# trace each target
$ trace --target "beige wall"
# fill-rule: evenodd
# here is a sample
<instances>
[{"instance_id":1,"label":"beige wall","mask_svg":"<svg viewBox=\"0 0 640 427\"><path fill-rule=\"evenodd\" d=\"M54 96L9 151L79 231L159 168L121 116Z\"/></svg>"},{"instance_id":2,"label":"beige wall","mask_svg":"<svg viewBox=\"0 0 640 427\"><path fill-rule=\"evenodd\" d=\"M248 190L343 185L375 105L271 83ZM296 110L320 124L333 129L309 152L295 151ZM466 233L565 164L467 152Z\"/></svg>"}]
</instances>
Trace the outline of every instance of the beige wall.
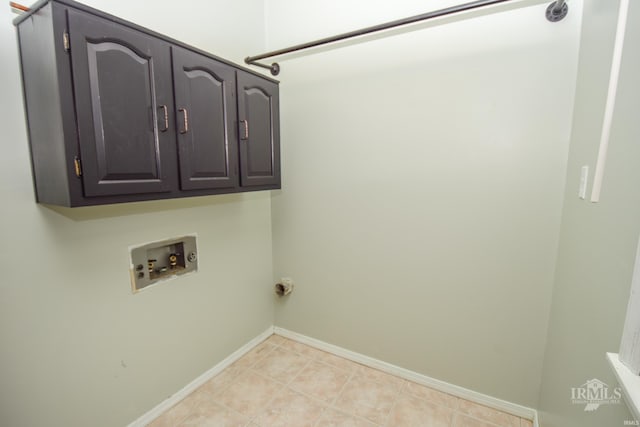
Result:
<instances>
[{"instance_id":1,"label":"beige wall","mask_svg":"<svg viewBox=\"0 0 640 427\"><path fill-rule=\"evenodd\" d=\"M595 378L602 380L612 388L617 385L605 359L605 352L618 352L629 293L640 227L640 193L637 188L640 181L638 162L640 158L640 86L638 79L640 68L640 4L632 0L610 142L610 146L600 202L596 204L577 199L577 190L581 166L589 165L593 174L597 155L608 83L619 1L587 0L585 4L573 125L558 261L541 391L541 418L543 427L618 427L631 418L624 405L601 406L596 412L584 412L584 405L571 405L571 387L579 387L588 380Z\"/></svg>"},{"instance_id":2,"label":"beige wall","mask_svg":"<svg viewBox=\"0 0 640 427\"><path fill-rule=\"evenodd\" d=\"M128 424L273 324L270 196L269 192L77 209L51 208L34 203L25 126L13 18L6 3L0 9L0 94L0 123L3 152L0 162L0 222L2 273L0 289L0 425L13 427L56 426L120 426ZM236 60L263 48L263 10L261 1L176 1L133 2L121 0L94 0L85 2L202 48ZM130 292L127 246L193 232L199 235L200 271L133 296Z\"/></svg>"},{"instance_id":3,"label":"beige wall","mask_svg":"<svg viewBox=\"0 0 640 427\"><path fill-rule=\"evenodd\" d=\"M419 25L419 31L399 30L393 38L374 37L367 42L281 60L283 189L273 195L274 274L294 278L295 292L276 306L277 325L470 389L529 406L537 406L559 232L574 92L582 2L571 2L572 13L561 23L551 24L543 17L547 2L527 2L446 20L447 25ZM325 1L315 7L292 0L271 0L266 3L268 44L272 49L460 2L382 1Z\"/></svg>"}]
</instances>

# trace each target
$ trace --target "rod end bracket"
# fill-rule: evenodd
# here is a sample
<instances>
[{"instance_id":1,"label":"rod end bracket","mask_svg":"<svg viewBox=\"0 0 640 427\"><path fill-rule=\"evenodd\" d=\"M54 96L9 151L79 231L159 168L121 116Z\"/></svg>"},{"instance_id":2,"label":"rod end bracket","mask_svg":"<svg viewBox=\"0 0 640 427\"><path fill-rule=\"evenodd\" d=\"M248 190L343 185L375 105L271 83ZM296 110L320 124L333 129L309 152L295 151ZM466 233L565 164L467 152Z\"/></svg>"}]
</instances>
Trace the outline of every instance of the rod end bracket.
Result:
<instances>
[{"instance_id":1,"label":"rod end bracket","mask_svg":"<svg viewBox=\"0 0 640 427\"><path fill-rule=\"evenodd\" d=\"M554 1L547 7L546 12L546 17L548 21L553 22L557 22L563 19L568 13L568 5L565 3L562 4L562 6L558 7L558 2Z\"/></svg>"},{"instance_id":2,"label":"rod end bracket","mask_svg":"<svg viewBox=\"0 0 640 427\"><path fill-rule=\"evenodd\" d=\"M248 65L258 66L259 67L270 70L270 72L273 76L277 76L280 72L280 66L279 64L275 62L269 65L260 63L251 57L246 57L244 62Z\"/></svg>"}]
</instances>

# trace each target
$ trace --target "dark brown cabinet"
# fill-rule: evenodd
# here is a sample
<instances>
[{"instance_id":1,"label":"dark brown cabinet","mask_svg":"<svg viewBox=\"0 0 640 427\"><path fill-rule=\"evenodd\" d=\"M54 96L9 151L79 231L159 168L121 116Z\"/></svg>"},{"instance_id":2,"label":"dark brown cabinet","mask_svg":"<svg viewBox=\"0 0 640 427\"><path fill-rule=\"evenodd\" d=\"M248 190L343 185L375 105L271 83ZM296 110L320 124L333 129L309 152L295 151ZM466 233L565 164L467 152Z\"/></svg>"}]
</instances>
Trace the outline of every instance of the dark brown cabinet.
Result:
<instances>
[{"instance_id":1,"label":"dark brown cabinet","mask_svg":"<svg viewBox=\"0 0 640 427\"><path fill-rule=\"evenodd\" d=\"M261 186L276 185L280 182L279 121L279 109L278 86L274 83L258 78L248 73L238 72L237 80L238 90L238 109L240 128L240 152L241 186Z\"/></svg>"},{"instance_id":2,"label":"dark brown cabinet","mask_svg":"<svg viewBox=\"0 0 640 427\"><path fill-rule=\"evenodd\" d=\"M235 69L206 57L181 48L173 48L173 69L175 85L175 106L178 135L178 145L181 188L186 190L199 189L234 188L238 186L237 159L238 146L235 125L237 121Z\"/></svg>"},{"instance_id":3,"label":"dark brown cabinet","mask_svg":"<svg viewBox=\"0 0 640 427\"><path fill-rule=\"evenodd\" d=\"M175 138L168 125L159 122L163 117L163 110L172 104L171 88L170 47L167 43L114 23L106 21L71 9L68 13L68 29L76 110L76 115L84 191L85 197L97 196L165 192L170 191L175 172Z\"/></svg>"},{"instance_id":4,"label":"dark brown cabinet","mask_svg":"<svg viewBox=\"0 0 640 427\"><path fill-rule=\"evenodd\" d=\"M69 0L52 0L16 19L21 57L24 93L36 194L38 202L66 206L79 206L280 188L279 117L278 85L275 81L183 44Z\"/></svg>"}]
</instances>

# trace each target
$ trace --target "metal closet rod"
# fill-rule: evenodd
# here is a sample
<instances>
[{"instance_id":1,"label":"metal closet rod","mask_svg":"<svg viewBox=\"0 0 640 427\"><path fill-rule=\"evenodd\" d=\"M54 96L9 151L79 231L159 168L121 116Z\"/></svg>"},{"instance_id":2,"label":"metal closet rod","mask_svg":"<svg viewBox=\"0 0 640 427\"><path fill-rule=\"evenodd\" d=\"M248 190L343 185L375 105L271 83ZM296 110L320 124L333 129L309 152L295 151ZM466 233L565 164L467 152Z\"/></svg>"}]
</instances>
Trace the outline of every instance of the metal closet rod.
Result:
<instances>
[{"instance_id":1,"label":"metal closet rod","mask_svg":"<svg viewBox=\"0 0 640 427\"><path fill-rule=\"evenodd\" d=\"M410 17L392 21L368 27L313 41L253 56L249 56L244 59L246 64L269 69L272 75L278 75L280 71L280 66L276 61L270 65L256 62L268 58L311 48L344 40L376 32L424 21L430 19L449 15L495 4L507 2L513 0L479 0ZM546 11L546 16L549 21L556 22L564 18L568 11L568 7L564 0L555 0L548 7Z\"/></svg>"}]
</instances>

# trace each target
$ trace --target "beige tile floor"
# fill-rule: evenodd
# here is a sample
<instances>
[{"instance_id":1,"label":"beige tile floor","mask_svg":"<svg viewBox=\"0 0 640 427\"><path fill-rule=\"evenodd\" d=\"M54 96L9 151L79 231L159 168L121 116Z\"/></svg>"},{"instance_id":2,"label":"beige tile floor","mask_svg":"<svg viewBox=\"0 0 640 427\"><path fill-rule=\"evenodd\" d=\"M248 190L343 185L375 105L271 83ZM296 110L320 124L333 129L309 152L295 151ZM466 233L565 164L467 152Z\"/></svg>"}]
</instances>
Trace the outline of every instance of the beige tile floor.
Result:
<instances>
[{"instance_id":1,"label":"beige tile floor","mask_svg":"<svg viewBox=\"0 0 640 427\"><path fill-rule=\"evenodd\" d=\"M532 427L531 421L467 401L370 368L276 335L272 335L236 362L181 401L148 426L152 427L185 426L246 427L444 427Z\"/></svg>"}]
</instances>

